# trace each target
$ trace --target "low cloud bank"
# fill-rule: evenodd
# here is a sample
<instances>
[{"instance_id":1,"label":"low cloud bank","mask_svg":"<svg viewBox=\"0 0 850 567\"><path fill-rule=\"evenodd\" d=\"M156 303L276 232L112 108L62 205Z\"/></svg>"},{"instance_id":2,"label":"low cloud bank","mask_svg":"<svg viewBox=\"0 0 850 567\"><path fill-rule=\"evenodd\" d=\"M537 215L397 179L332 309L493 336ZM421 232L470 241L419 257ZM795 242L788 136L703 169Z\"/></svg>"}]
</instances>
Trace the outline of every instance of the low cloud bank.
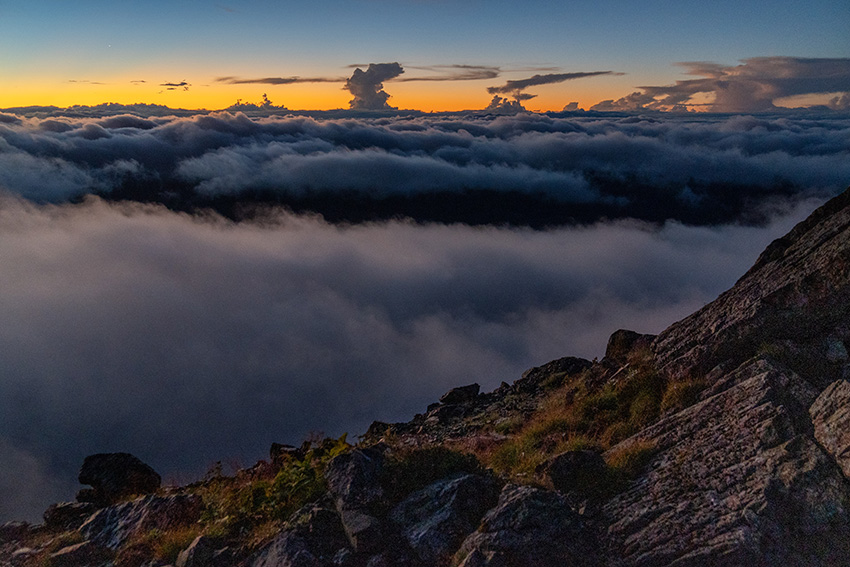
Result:
<instances>
[{"instance_id":1,"label":"low cloud bank","mask_svg":"<svg viewBox=\"0 0 850 567\"><path fill-rule=\"evenodd\" d=\"M439 215L429 216L425 204L446 199L462 214L485 214L488 209L467 196L487 193L490 215L481 222L515 222L499 213L529 207L526 223L547 210L555 210L551 225L629 217L653 221L679 220L692 224L764 221L763 210L776 202L835 195L850 183L850 117L815 113L753 116L593 115L580 116L540 115L495 116L451 115L332 119L291 116L252 117L227 112L183 117L127 114L86 118L63 116L31 118L0 114L0 187L33 201L59 203L95 193L107 198L162 202L175 208L209 206L225 212L222 202L270 201L323 214L342 202L359 207L364 216L347 220L372 220L367 215L389 199L410 204L405 213L417 220L446 220ZM379 83L399 70L388 63L389 67L360 73L356 97L385 103Z\"/></svg>"},{"instance_id":2,"label":"low cloud bank","mask_svg":"<svg viewBox=\"0 0 850 567\"><path fill-rule=\"evenodd\" d=\"M0 357L5 363L0 385L0 488L14 487L15 499L0 499L0 519L36 518L51 501L72 498L77 468L88 453L129 450L171 479L191 480L216 461L233 457L246 465L263 456L271 442L297 443L310 431L362 433L372 420L406 420L451 387L477 380L487 390L518 378L524 369L564 355L601 356L608 334L621 327L654 333L703 305L729 286L750 266L764 246L810 212L818 203L809 201L781 213L765 227L689 227L673 222L658 229L630 220L548 231L403 223L341 227L281 213L258 223L232 223L214 215L201 218L150 205L112 204L93 197L81 204L38 206L11 196L0 203L0 320ZM186 145L197 123L167 124L186 128ZM306 122L311 127L342 127Z\"/></svg>"}]
</instances>

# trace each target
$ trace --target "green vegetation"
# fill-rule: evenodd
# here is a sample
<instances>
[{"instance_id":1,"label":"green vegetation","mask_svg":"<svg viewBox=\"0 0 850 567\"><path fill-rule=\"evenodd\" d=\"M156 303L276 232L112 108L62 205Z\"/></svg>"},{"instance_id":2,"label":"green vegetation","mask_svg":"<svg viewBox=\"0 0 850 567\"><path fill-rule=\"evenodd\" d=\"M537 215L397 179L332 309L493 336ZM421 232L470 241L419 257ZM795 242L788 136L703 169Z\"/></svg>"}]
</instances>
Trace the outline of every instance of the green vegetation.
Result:
<instances>
[{"instance_id":1,"label":"green vegetation","mask_svg":"<svg viewBox=\"0 0 850 567\"><path fill-rule=\"evenodd\" d=\"M504 433L514 433L507 440L488 452L478 454L483 462L502 474L521 482L532 482L544 463L553 456L571 450L607 450L658 420L663 412L682 409L696 402L705 384L699 380L669 382L656 370L651 352L645 349L632 354L627 366L610 378L603 380L590 369L572 376L554 375L544 383L561 384L548 394L532 417L520 428L504 428ZM646 463L653 449L643 443L632 443L628 447L608 455L610 478L597 479L599 486L586 488L591 491L606 491L621 486L624 479L633 478Z\"/></svg>"},{"instance_id":2,"label":"green vegetation","mask_svg":"<svg viewBox=\"0 0 850 567\"><path fill-rule=\"evenodd\" d=\"M195 492L203 498L204 508L200 522L206 535L226 539L238 539L248 543L260 544L265 538L265 534L274 532L274 526L279 526L302 506L321 497L326 491L323 472L328 461L351 448L344 435L338 439L326 439L318 443L305 443L300 454L286 457L280 463L263 468L241 471L233 477L227 477L214 470L207 479L195 487Z\"/></svg>"}]
</instances>

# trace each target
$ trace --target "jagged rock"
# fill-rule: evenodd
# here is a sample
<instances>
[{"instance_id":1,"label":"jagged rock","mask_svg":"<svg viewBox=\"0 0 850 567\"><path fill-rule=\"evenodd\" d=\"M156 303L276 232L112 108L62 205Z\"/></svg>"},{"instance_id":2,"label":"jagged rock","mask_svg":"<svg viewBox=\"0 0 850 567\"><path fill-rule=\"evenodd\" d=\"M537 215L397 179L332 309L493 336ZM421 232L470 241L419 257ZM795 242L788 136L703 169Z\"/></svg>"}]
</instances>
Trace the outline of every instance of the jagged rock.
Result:
<instances>
[{"instance_id":1,"label":"jagged rock","mask_svg":"<svg viewBox=\"0 0 850 567\"><path fill-rule=\"evenodd\" d=\"M345 565L345 558L351 555L351 550L339 516L329 503L316 503L306 505L292 516L288 523L290 527L282 532L255 556L250 563L251 567L291 567L314 566Z\"/></svg>"},{"instance_id":2,"label":"jagged rock","mask_svg":"<svg viewBox=\"0 0 850 567\"><path fill-rule=\"evenodd\" d=\"M84 541L84 542L65 547L56 552L49 555L49 563L50 567L81 567L101 565L107 561L112 557L113 553L109 550L90 541Z\"/></svg>"},{"instance_id":3,"label":"jagged rock","mask_svg":"<svg viewBox=\"0 0 850 567\"><path fill-rule=\"evenodd\" d=\"M465 540L455 556L461 567L511 567L515 566L532 567L594 566L599 564L595 551L596 544L592 535L576 512L572 510L564 498L557 493L527 486L508 485L502 490L497 506L486 513L478 530Z\"/></svg>"},{"instance_id":4,"label":"jagged rock","mask_svg":"<svg viewBox=\"0 0 850 567\"><path fill-rule=\"evenodd\" d=\"M515 382L512 389L515 391L525 393L534 392L542 387L543 382L552 375L557 373L574 374L591 367L592 365L591 361L585 359L574 357L565 357L551 361L542 366L532 368L525 371L520 379Z\"/></svg>"},{"instance_id":5,"label":"jagged rock","mask_svg":"<svg viewBox=\"0 0 850 567\"><path fill-rule=\"evenodd\" d=\"M97 507L91 503L83 502L65 502L53 504L43 513L44 524L47 528L56 531L76 530L82 525L84 521L96 511Z\"/></svg>"},{"instance_id":6,"label":"jagged rock","mask_svg":"<svg viewBox=\"0 0 850 567\"><path fill-rule=\"evenodd\" d=\"M27 537L31 534L33 528L28 522L11 521L0 525L0 544L5 543L19 541Z\"/></svg>"},{"instance_id":7,"label":"jagged rock","mask_svg":"<svg viewBox=\"0 0 850 567\"><path fill-rule=\"evenodd\" d=\"M756 355L765 348L775 347L797 373L823 388L841 376L843 363L827 361L830 345L823 342L825 337L848 340L846 324L850 310L850 189L826 203L786 235L770 244L754 265L732 288L692 315L674 324L657 336L652 346L659 368L667 375L678 379L704 376L721 362L733 368ZM787 342L798 345L795 353L786 348Z\"/></svg>"},{"instance_id":8,"label":"jagged rock","mask_svg":"<svg viewBox=\"0 0 850 567\"><path fill-rule=\"evenodd\" d=\"M99 510L82 525L79 530L86 538L97 544L114 550L120 547L135 535L146 532L152 529L165 530L194 523L199 519L203 504L201 498L194 495L181 494L163 497L152 495L129 502L113 505Z\"/></svg>"},{"instance_id":9,"label":"jagged rock","mask_svg":"<svg viewBox=\"0 0 850 567\"><path fill-rule=\"evenodd\" d=\"M605 358L619 365L627 364L630 354L641 348L648 348L651 344L656 335L642 334L629 330L621 329L614 332L609 338L606 349Z\"/></svg>"},{"instance_id":10,"label":"jagged rock","mask_svg":"<svg viewBox=\"0 0 850 567\"><path fill-rule=\"evenodd\" d=\"M116 502L131 496L150 494L158 490L161 484L161 477L153 469L131 454L125 453L102 453L86 457L79 473L79 483L93 486L93 493L85 493L91 496L91 500L83 500L108 504Z\"/></svg>"},{"instance_id":11,"label":"jagged rock","mask_svg":"<svg viewBox=\"0 0 850 567\"><path fill-rule=\"evenodd\" d=\"M444 404L461 404L471 402L479 395L480 389L480 384L474 383L466 386L458 387L452 389L440 397L439 401Z\"/></svg>"},{"instance_id":12,"label":"jagged rock","mask_svg":"<svg viewBox=\"0 0 850 567\"><path fill-rule=\"evenodd\" d=\"M606 475L606 465L604 459L598 452L589 450L576 450L559 454L548 461L545 465L547 475L551 481L554 488L560 492L575 492L585 495L591 495L599 482Z\"/></svg>"},{"instance_id":13,"label":"jagged rock","mask_svg":"<svg viewBox=\"0 0 850 567\"><path fill-rule=\"evenodd\" d=\"M850 383L845 380L838 380L824 390L814 403L809 410L814 428L814 436L823 448L834 458L841 468L845 476L850 480Z\"/></svg>"},{"instance_id":14,"label":"jagged rock","mask_svg":"<svg viewBox=\"0 0 850 567\"><path fill-rule=\"evenodd\" d=\"M383 500L384 494L380 481L384 458L379 450L369 448L365 449L356 449L335 457L329 462L325 471L325 477L329 490L336 500L338 509L368 509L380 504Z\"/></svg>"},{"instance_id":15,"label":"jagged rock","mask_svg":"<svg viewBox=\"0 0 850 567\"><path fill-rule=\"evenodd\" d=\"M188 548L180 552L175 563L175 567L229 567L234 563L229 548L221 548L216 540L207 536L202 535L195 538Z\"/></svg>"},{"instance_id":16,"label":"jagged rock","mask_svg":"<svg viewBox=\"0 0 850 567\"><path fill-rule=\"evenodd\" d=\"M728 389L655 424L610 450L614 452L626 450L638 440L654 446L655 453L646 470L628 489L605 503L603 512L610 522L607 536L610 555L626 566L784 565L791 566L844 564L850 552L850 486L832 461L806 433L811 430L807 411L818 392L806 381L768 359L752 360L733 372L727 381Z\"/></svg>"},{"instance_id":17,"label":"jagged rock","mask_svg":"<svg viewBox=\"0 0 850 567\"><path fill-rule=\"evenodd\" d=\"M498 496L498 486L493 478L479 475L466 474L452 477L437 482L410 495L392 510L389 516L420 559L428 566L446 565L467 535L474 531L484 513L496 503Z\"/></svg>"}]
</instances>

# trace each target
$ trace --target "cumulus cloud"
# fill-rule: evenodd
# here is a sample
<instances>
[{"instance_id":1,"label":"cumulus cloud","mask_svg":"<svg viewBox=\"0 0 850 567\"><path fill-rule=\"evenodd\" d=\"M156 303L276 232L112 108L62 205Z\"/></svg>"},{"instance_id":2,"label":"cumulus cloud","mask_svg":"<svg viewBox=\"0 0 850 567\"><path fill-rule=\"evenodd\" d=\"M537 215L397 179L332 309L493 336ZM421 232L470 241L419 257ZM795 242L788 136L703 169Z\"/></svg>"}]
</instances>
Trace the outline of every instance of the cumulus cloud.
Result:
<instances>
[{"instance_id":1,"label":"cumulus cloud","mask_svg":"<svg viewBox=\"0 0 850 567\"><path fill-rule=\"evenodd\" d=\"M850 95L850 58L757 57L743 60L741 65L727 66L709 62L681 62L687 73L700 78L679 81L669 86L644 86L638 91L618 100L607 100L593 106L591 110L650 110L681 111L702 107L714 112L733 113L745 113L773 111L777 109L775 102L780 98L804 95L831 93L843 93L832 100L835 108L841 108L841 98ZM699 95L711 97L711 102L700 102L694 98Z\"/></svg>"},{"instance_id":2,"label":"cumulus cloud","mask_svg":"<svg viewBox=\"0 0 850 567\"><path fill-rule=\"evenodd\" d=\"M91 197L80 205L36 206L16 198L0 202L0 287L5 301L0 302L0 354L5 370L0 378L0 487L11 486L20 496L0 509L6 517L35 519L51 501L73 497L71 485L84 456L98 451L128 451L138 455L168 478L196 479L213 462L233 457L246 465L265 455L270 442L298 443L311 429L333 435L362 433L371 420L406 420L451 387L477 380L486 391L518 377L524 369L564 355L601 356L609 333L621 327L654 333L715 297L747 269L767 243L809 212L814 202L786 211L766 227L699 228L670 223L658 230L632 220L548 231L395 223L341 227L281 213L267 216L262 223L232 223L211 215L199 218L149 205L110 204Z\"/></svg>"},{"instance_id":3,"label":"cumulus cloud","mask_svg":"<svg viewBox=\"0 0 850 567\"><path fill-rule=\"evenodd\" d=\"M349 103L351 109L360 110L380 110L393 108L386 101L391 97L383 89L383 82L395 78L404 73L403 67L397 62L391 63L370 63L366 71L356 68L350 78L346 80L344 88L350 91L354 97Z\"/></svg>"}]
</instances>

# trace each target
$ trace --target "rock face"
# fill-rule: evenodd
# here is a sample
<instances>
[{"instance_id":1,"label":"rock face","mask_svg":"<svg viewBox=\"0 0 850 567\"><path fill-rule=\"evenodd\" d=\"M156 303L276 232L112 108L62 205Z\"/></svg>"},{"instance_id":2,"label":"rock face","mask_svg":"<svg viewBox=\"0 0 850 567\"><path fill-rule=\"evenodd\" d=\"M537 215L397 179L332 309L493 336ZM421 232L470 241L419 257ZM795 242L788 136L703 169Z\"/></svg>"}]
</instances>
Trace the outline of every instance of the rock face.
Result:
<instances>
[{"instance_id":1,"label":"rock face","mask_svg":"<svg viewBox=\"0 0 850 567\"><path fill-rule=\"evenodd\" d=\"M93 491L87 491L83 493L87 501L93 501L99 504L110 504L134 495L143 495L155 492L161 486L161 477L153 469L131 454L125 453L103 453L86 457L79 473L79 483L92 485Z\"/></svg>"},{"instance_id":2,"label":"rock face","mask_svg":"<svg viewBox=\"0 0 850 567\"><path fill-rule=\"evenodd\" d=\"M496 506L485 515L478 530L465 540L456 555L461 567L510 566L539 567L561 567L567 565L579 567L599 565L595 550L595 540L579 516L559 494L525 486L508 485L502 492Z\"/></svg>"},{"instance_id":3,"label":"rock face","mask_svg":"<svg viewBox=\"0 0 850 567\"><path fill-rule=\"evenodd\" d=\"M822 388L841 376L847 362L845 348L850 342L850 327L847 316L850 311L850 189L821 207L788 234L769 245L752 268L728 291L699 311L668 328L655 339L653 346L659 366L666 374L678 378L704 376L720 364L728 372L766 348L784 356L793 369ZM838 360L829 362L830 355Z\"/></svg>"},{"instance_id":4,"label":"rock face","mask_svg":"<svg viewBox=\"0 0 850 567\"><path fill-rule=\"evenodd\" d=\"M452 555L467 535L475 530L483 514L495 504L498 496L498 488L494 479L478 475L466 474L440 481L410 495L392 510L389 517L422 562L430 566L448 565Z\"/></svg>"},{"instance_id":5,"label":"rock face","mask_svg":"<svg viewBox=\"0 0 850 567\"><path fill-rule=\"evenodd\" d=\"M840 565L850 553L850 487L833 460L809 436L808 409L818 392L798 376L768 360L757 360L747 363L730 375L727 389L641 432L612 451L639 440L654 443L657 452L645 472L629 489L611 499L603 509L608 520L609 556L620 557L623 565L647 566L664 565Z\"/></svg>"},{"instance_id":6,"label":"rock face","mask_svg":"<svg viewBox=\"0 0 850 567\"><path fill-rule=\"evenodd\" d=\"M103 508L93 515L78 529L85 538L104 547L115 550L122 546L133 536L155 529L160 531L191 524L198 520L203 504L199 497L191 495L177 495L162 497L152 495L132 501Z\"/></svg>"},{"instance_id":7,"label":"rock face","mask_svg":"<svg viewBox=\"0 0 850 567\"><path fill-rule=\"evenodd\" d=\"M850 384L845 380L838 380L828 387L817 399L809 410L814 428L814 436L820 444L836 461L841 468L845 476L850 480Z\"/></svg>"}]
</instances>

